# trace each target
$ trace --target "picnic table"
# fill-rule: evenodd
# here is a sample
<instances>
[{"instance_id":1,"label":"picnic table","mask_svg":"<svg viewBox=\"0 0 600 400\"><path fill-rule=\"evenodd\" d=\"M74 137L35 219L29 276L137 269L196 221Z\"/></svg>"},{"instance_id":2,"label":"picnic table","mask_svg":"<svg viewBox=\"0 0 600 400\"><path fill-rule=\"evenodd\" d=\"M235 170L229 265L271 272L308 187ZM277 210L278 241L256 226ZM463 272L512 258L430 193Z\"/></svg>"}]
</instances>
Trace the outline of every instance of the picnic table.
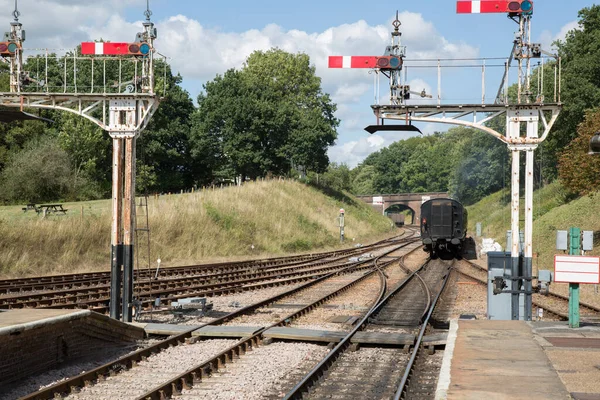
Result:
<instances>
[{"instance_id":1,"label":"picnic table","mask_svg":"<svg viewBox=\"0 0 600 400\"><path fill-rule=\"evenodd\" d=\"M37 212L37 207L34 203L30 203L26 205L27 206L22 208L22 210L25 212L29 210L33 210Z\"/></svg>"},{"instance_id":2,"label":"picnic table","mask_svg":"<svg viewBox=\"0 0 600 400\"><path fill-rule=\"evenodd\" d=\"M53 213L62 213L65 215L68 210L63 208L63 204L44 204L37 206L36 210L38 214L42 212L44 216L45 215Z\"/></svg>"}]
</instances>

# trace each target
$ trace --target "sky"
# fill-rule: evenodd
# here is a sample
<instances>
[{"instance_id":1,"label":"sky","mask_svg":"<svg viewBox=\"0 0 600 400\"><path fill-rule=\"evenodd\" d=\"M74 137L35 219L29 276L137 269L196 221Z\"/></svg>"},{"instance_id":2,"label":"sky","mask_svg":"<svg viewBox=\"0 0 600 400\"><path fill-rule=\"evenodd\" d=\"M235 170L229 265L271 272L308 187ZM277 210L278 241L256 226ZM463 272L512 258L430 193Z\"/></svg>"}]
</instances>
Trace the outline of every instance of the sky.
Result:
<instances>
[{"instance_id":1,"label":"sky","mask_svg":"<svg viewBox=\"0 0 600 400\"><path fill-rule=\"evenodd\" d=\"M370 1L346 0L260 1L150 0L152 19L158 31L156 50L166 56L174 71L183 75L183 86L195 101L204 83L231 68L239 68L252 51L277 47L293 53L303 52L309 55L322 82L323 90L331 95L338 108L335 115L341 120L336 143L328 152L331 161L354 167L370 154L396 141L410 137L407 133L393 132L370 135L363 128L376 122L370 106L376 101L374 94L374 76L367 70L327 69L329 55L381 55L390 41L391 24L398 10L403 43L406 48L407 79L412 89L419 92L423 90L447 104L480 102L483 94L487 103L493 102L503 70L501 58L509 57L517 25L504 14L456 14L456 0ZM20 21L27 32L26 49L73 49L81 42L101 39L119 42L134 41L136 33L142 30L146 0L19 0ZM594 3L586 0L536 0L534 4L534 13L531 37L533 42L541 43L545 50L552 51L552 41L564 38L568 31L577 28L578 11ZM4 23L8 31L14 8L14 0L0 0L0 24ZM426 134L448 130L448 125L416 124ZM379 102L388 105L386 81L381 80ZM444 59L439 94L436 64L435 59ZM487 58L484 82L482 86L482 61L456 59ZM432 100L414 99L414 103Z\"/></svg>"}]
</instances>

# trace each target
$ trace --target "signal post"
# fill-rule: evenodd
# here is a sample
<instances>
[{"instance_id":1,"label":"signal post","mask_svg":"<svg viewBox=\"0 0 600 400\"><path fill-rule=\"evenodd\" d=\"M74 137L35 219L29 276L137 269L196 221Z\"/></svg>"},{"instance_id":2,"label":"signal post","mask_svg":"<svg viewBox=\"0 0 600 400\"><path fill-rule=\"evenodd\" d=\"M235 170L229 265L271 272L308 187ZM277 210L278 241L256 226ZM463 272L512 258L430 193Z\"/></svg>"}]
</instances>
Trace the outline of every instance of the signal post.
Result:
<instances>
[{"instance_id":1,"label":"signal post","mask_svg":"<svg viewBox=\"0 0 600 400\"><path fill-rule=\"evenodd\" d=\"M4 107L18 108L15 119L39 119L34 115L25 113L23 108L51 109L74 113L92 122L109 133L113 143L112 172L112 200L110 317L130 322L132 317L135 216L135 187L136 139L145 128L159 105L159 99L154 89L154 43L157 33L150 19L151 13L148 2L143 32L137 34L134 42L124 43L85 42L81 44L81 58L75 50L72 57L65 58L65 66L62 87L50 87L48 83L48 51L44 54L46 69L34 77L32 71L25 71L23 61L25 33L19 20L20 14L15 1L14 20L11 24L11 31L4 34L4 41L0 42L0 55L10 67L10 92L0 92L0 101ZM85 84L83 91L77 77L77 64L91 62L91 81ZM111 84L113 78L106 66L111 63L118 66L118 84ZM135 64L128 71L122 68L122 63ZM67 62L72 63L71 77L67 73ZM131 75L126 82L121 80L122 73Z\"/></svg>"},{"instance_id":2,"label":"signal post","mask_svg":"<svg viewBox=\"0 0 600 400\"><path fill-rule=\"evenodd\" d=\"M560 97L560 60L556 55L543 51L540 44L531 43L531 22L534 6L531 0L487 0L473 1L457 1L457 13L503 13L520 26L510 55L506 62L504 75L493 104L485 104L485 62L482 66L482 102L477 104L443 104L441 94L441 62L437 62L438 80L438 90L437 101L419 105L409 102L412 93L424 98L432 98L431 94L411 90L401 72L405 66L405 48L401 46L398 13L393 24L392 45L387 47L383 56L330 57L329 68L372 68L376 76L376 104L371 106L376 117L377 124L368 126L366 130L370 133L382 131L420 131L411 122L442 123L474 128L490 134L506 144L512 156L511 181L511 220L512 234L511 253L513 268L513 278L511 290L513 294L513 319L519 319L518 294L525 294L525 320L531 320L533 211L533 181L534 151L547 137L562 108ZM531 59L541 58L543 54L556 59L554 98L550 103L544 97L543 78L535 96L531 89ZM523 276L519 276L519 267L521 256L519 246L519 231L521 152L526 152L525 183L525 243L523 263ZM508 94L508 75L513 58L518 62L518 89L516 103L510 101ZM379 73L390 79L390 104L379 105L378 84ZM484 124L489 121L502 116L506 117L506 133L500 133ZM385 124L386 120L400 121L404 124ZM543 129L539 135L540 122ZM543 75L543 67L539 70ZM523 290L519 289L523 282Z\"/></svg>"}]
</instances>

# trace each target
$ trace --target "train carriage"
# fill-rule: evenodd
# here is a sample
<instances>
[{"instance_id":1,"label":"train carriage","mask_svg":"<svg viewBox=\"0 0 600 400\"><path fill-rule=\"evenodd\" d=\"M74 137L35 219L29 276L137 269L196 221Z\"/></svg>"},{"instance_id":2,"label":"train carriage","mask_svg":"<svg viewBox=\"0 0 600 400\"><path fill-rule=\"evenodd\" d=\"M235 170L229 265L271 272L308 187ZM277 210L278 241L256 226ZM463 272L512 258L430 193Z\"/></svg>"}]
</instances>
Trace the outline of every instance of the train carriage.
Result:
<instances>
[{"instance_id":1,"label":"train carriage","mask_svg":"<svg viewBox=\"0 0 600 400\"><path fill-rule=\"evenodd\" d=\"M466 234L468 223L468 213L461 203L455 200L446 198L439 198L424 202L421 206L421 236L425 251L434 259L439 257L443 259L462 258L467 239Z\"/></svg>"}]
</instances>

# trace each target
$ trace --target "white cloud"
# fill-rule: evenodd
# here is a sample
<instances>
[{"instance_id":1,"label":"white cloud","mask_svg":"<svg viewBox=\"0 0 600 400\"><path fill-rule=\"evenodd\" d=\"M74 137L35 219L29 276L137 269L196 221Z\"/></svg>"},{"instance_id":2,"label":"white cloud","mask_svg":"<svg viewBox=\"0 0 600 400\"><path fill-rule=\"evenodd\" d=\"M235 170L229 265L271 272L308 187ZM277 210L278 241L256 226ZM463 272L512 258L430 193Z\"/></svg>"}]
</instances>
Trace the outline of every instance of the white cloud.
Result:
<instances>
[{"instance_id":1,"label":"white cloud","mask_svg":"<svg viewBox=\"0 0 600 400\"><path fill-rule=\"evenodd\" d=\"M351 169L364 160L367 156L373 152L380 150L394 142L386 140L383 136L376 134L372 135L366 136L354 141L335 146L329 149L328 155L331 161L338 163L346 163Z\"/></svg>"},{"instance_id":2,"label":"white cloud","mask_svg":"<svg viewBox=\"0 0 600 400\"><path fill-rule=\"evenodd\" d=\"M563 26L556 34L548 30L545 30L540 34L539 41L542 45L542 48L547 51L556 51L556 48L552 45L556 40L564 41L568 32L577 29L581 29L577 20L568 23Z\"/></svg>"},{"instance_id":3,"label":"white cloud","mask_svg":"<svg viewBox=\"0 0 600 400\"><path fill-rule=\"evenodd\" d=\"M341 119L340 141L348 140L349 133L363 132L364 126L375 121L368 105L373 102L373 76L366 70L349 70L327 69L329 55L381 55L390 41L391 19L382 24L372 26L362 20L328 28L321 32L308 32L296 29L287 30L275 24L240 32L230 32L208 27L191 15L176 15L159 19L153 18L158 30L157 48L159 52L168 56L175 72L181 72L186 85L197 91L202 83L231 68L239 68L253 51L277 47L290 52L305 52L310 56L326 92L331 93L338 106L337 116ZM144 0L38 0L19 3L23 28L29 32L25 48L73 49L82 41L101 39L113 41L133 41L136 33L142 31ZM432 23L419 14L404 11L400 14L402 38L402 44L408 47L407 58L414 60L426 58L469 58L478 56L478 49L463 42L450 42L440 34ZM364 159L368 154L392 143L397 137L375 135L362 137L358 140L336 146L330 150L331 159L354 165ZM418 92L425 88L431 95L431 88L420 74L412 72L410 83ZM131 21L124 18L126 8L133 5L140 10L138 21ZM13 0L0 0L0 9L12 10ZM387 87L382 82L382 100L387 101Z\"/></svg>"}]
</instances>

